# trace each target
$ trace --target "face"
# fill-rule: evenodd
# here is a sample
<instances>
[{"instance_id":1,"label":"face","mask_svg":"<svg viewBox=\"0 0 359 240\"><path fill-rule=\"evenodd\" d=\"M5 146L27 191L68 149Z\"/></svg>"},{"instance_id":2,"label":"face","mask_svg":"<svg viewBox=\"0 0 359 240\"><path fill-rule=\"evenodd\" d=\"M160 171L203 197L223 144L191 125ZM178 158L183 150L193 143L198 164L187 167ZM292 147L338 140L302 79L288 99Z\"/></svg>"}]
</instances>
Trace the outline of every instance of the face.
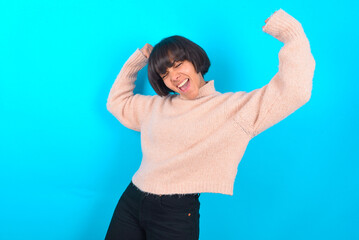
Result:
<instances>
[{"instance_id":1,"label":"face","mask_svg":"<svg viewBox=\"0 0 359 240\"><path fill-rule=\"evenodd\" d=\"M193 64L187 60L182 61L176 61L172 67L167 69L166 73L161 76L166 86L175 92L179 93L181 98L189 100L195 99L198 95L199 89L206 83L201 73L197 73L195 69Z\"/></svg>"}]
</instances>

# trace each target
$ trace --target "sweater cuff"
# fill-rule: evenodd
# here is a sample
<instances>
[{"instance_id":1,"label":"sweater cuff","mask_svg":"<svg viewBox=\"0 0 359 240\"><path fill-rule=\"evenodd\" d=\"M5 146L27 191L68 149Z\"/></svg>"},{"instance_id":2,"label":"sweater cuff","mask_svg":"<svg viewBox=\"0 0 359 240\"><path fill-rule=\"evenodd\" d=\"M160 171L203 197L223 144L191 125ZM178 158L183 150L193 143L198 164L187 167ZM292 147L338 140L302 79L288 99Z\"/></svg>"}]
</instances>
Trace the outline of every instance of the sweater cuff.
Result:
<instances>
[{"instance_id":1,"label":"sweater cuff","mask_svg":"<svg viewBox=\"0 0 359 240\"><path fill-rule=\"evenodd\" d=\"M124 65L125 69L126 69L129 67L131 70L131 72L137 72L139 71L147 64L148 60L141 51L137 48L136 50L130 57L126 62Z\"/></svg>"},{"instance_id":2,"label":"sweater cuff","mask_svg":"<svg viewBox=\"0 0 359 240\"><path fill-rule=\"evenodd\" d=\"M263 31L271 35L279 40L284 43L286 43L297 38L301 38L306 37L303 29L301 24L294 18L283 10L281 9L280 9L274 13L269 19L263 29Z\"/></svg>"}]
</instances>

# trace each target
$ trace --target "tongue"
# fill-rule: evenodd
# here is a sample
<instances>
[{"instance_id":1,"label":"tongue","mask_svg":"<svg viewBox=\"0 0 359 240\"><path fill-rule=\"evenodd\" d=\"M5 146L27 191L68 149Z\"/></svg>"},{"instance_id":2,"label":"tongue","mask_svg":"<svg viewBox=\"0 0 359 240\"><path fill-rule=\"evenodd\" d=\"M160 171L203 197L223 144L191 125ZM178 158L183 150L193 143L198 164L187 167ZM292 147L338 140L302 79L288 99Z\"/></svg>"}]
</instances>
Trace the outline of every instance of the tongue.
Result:
<instances>
[{"instance_id":1,"label":"tongue","mask_svg":"<svg viewBox=\"0 0 359 240\"><path fill-rule=\"evenodd\" d=\"M178 88L183 91L187 88L189 81L188 79L187 82L181 87Z\"/></svg>"}]
</instances>

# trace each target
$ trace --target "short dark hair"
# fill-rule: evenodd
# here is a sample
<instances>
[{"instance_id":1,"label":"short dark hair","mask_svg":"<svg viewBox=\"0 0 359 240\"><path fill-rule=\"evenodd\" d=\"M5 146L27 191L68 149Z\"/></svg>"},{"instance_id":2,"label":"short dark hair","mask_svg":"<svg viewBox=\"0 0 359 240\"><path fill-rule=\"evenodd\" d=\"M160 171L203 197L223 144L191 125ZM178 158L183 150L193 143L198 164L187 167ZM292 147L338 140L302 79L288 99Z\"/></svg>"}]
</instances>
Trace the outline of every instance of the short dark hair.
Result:
<instances>
[{"instance_id":1,"label":"short dark hair","mask_svg":"<svg viewBox=\"0 0 359 240\"><path fill-rule=\"evenodd\" d=\"M203 77L207 73L210 66L210 61L206 53L200 46L186 38L178 35L174 35L163 39L158 43L154 47L149 57L148 64L148 78L152 87L159 96L165 96L174 91L170 89L165 85L161 76L166 72L168 68L172 67L175 61L181 61L188 60L193 64L195 69L198 74L200 71Z\"/></svg>"}]
</instances>

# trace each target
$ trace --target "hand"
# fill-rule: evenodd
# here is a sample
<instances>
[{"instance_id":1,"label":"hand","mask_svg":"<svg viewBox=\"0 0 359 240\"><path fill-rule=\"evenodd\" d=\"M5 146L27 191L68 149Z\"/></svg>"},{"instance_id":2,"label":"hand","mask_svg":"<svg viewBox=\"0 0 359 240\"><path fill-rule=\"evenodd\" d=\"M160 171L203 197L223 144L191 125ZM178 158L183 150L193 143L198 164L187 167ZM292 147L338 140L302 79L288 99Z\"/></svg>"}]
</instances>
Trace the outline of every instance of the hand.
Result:
<instances>
[{"instance_id":1,"label":"hand","mask_svg":"<svg viewBox=\"0 0 359 240\"><path fill-rule=\"evenodd\" d=\"M146 43L140 50L144 55L146 58L149 58L151 52L153 48L150 44Z\"/></svg>"},{"instance_id":2,"label":"hand","mask_svg":"<svg viewBox=\"0 0 359 240\"><path fill-rule=\"evenodd\" d=\"M265 23L267 23L271 16L273 16L275 13L276 12L278 11L275 11L272 15L265 20ZM261 27L263 28L261 29L264 29L265 25Z\"/></svg>"}]
</instances>

